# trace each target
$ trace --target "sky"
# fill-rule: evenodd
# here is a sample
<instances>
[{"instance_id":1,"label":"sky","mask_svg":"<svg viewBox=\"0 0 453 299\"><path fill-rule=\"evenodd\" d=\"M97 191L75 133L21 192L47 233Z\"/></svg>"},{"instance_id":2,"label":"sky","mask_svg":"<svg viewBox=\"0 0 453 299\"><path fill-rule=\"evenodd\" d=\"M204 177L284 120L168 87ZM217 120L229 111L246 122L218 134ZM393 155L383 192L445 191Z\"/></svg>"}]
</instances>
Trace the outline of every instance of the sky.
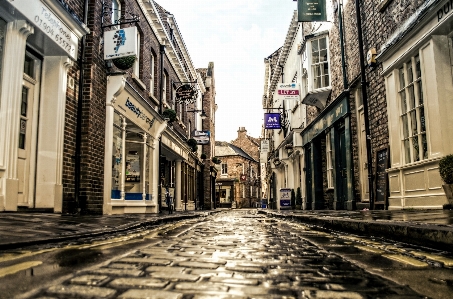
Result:
<instances>
[{"instance_id":1,"label":"sky","mask_svg":"<svg viewBox=\"0 0 453 299\"><path fill-rule=\"evenodd\" d=\"M183 39L190 55L195 68L207 68L209 62L214 62L216 89L216 104L217 104L215 137L216 141L225 141L229 142L236 139L239 127L245 127L248 135L256 138L260 137L263 120L262 99L264 92L264 59L283 45L291 20L293 12L297 9L297 1L287 0L156 0L160 5L174 15Z\"/></svg>"}]
</instances>

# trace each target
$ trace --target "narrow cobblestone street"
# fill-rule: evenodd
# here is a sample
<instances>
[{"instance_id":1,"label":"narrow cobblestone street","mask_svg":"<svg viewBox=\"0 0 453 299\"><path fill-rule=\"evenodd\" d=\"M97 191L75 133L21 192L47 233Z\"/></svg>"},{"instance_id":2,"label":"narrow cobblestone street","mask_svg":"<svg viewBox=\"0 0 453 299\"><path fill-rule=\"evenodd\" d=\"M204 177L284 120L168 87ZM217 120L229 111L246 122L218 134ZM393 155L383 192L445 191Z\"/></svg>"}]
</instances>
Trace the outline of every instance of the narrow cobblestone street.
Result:
<instances>
[{"instance_id":1,"label":"narrow cobblestone street","mask_svg":"<svg viewBox=\"0 0 453 299\"><path fill-rule=\"evenodd\" d=\"M304 231L295 231L296 226L289 222L274 220L258 214L254 210L222 212L210 217L206 221L195 222L188 228L175 229L160 233L155 243L113 259L100 265L80 271L22 297L43 299L58 298L119 298L123 299L148 298L152 299L163 298L201 299L206 298L411 298L425 298L409 288L368 273L337 255L316 246L304 237Z\"/></svg>"}]
</instances>

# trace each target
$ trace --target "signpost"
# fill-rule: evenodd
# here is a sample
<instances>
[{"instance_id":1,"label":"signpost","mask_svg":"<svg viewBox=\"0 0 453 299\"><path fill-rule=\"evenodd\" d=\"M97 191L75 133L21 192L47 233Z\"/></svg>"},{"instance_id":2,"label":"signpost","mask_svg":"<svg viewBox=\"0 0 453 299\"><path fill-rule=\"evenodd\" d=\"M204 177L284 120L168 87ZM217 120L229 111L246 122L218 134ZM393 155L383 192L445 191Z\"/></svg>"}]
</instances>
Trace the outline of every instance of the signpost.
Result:
<instances>
[{"instance_id":1,"label":"signpost","mask_svg":"<svg viewBox=\"0 0 453 299\"><path fill-rule=\"evenodd\" d=\"M387 205L388 189L388 178L386 170L388 168L389 160L389 151L388 147L383 148L383 149L376 151L375 168L375 200L372 208L376 210L376 205L383 205L385 210Z\"/></svg>"},{"instance_id":2,"label":"signpost","mask_svg":"<svg viewBox=\"0 0 453 299\"><path fill-rule=\"evenodd\" d=\"M284 209L291 208L291 189L287 188L283 188L281 189L280 190L280 209Z\"/></svg>"},{"instance_id":3,"label":"signpost","mask_svg":"<svg viewBox=\"0 0 453 299\"><path fill-rule=\"evenodd\" d=\"M196 139L197 144L204 145L209 144L210 140L210 131L199 131L195 130L192 137L195 141Z\"/></svg>"},{"instance_id":4,"label":"signpost","mask_svg":"<svg viewBox=\"0 0 453 299\"><path fill-rule=\"evenodd\" d=\"M137 27L133 27L123 28L121 29L109 31L104 32L104 59L107 60L123 57L129 56L133 56L137 55Z\"/></svg>"},{"instance_id":5,"label":"signpost","mask_svg":"<svg viewBox=\"0 0 453 299\"><path fill-rule=\"evenodd\" d=\"M301 22L327 21L326 7L325 0L298 0L298 21Z\"/></svg>"},{"instance_id":6,"label":"signpost","mask_svg":"<svg viewBox=\"0 0 453 299\"><path fill-rule=\"evenodd\" d=\"M300 84L298 83L279 83L277 86L277 94L275 97L276 99L285 100L300 100Z\"/></svg>"},{"instance_id":7,"label":"signpost","mask_svg":"<svg viewBox=\"0 0 453 299\"><path fill-rule=\"evenodd\" d=\"M265 129L281 129L281 117L280 113L265 113L264 116L264 121Z\"/></svg>"},{"instance_id":8,"label":"signpost","mask_svg":"<svg viewBox=\"0 0 453 299\"><path fill-rule=\"evenodd\" d=\"M176 102L180 104L185 103L183 104L193 103L195 102L198 95L197 89L193 85L187 84L186 84L179 86L176 90Z\"/></svg>"}]
</instances>

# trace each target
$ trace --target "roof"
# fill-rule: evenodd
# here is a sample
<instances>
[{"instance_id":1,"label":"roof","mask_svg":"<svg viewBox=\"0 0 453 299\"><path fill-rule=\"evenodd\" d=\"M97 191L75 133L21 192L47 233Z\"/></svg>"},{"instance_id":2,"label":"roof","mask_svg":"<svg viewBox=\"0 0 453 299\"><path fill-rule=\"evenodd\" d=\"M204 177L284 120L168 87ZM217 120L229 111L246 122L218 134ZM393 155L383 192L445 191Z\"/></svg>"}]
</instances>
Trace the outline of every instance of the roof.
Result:
<instances>
[{"instance_id":1,"label":"roof","mask_svg":"<svg viewBox=\"0 0 453 299\"><path fill-rule=\"evenodd\" d=\"M257 162L254 158L249 155L244 151L240 148L230 143L226 142L215 141L215 152L217 157L234 156L240 156L244 158L252 161Z\"/></svg>"}]
</instances>

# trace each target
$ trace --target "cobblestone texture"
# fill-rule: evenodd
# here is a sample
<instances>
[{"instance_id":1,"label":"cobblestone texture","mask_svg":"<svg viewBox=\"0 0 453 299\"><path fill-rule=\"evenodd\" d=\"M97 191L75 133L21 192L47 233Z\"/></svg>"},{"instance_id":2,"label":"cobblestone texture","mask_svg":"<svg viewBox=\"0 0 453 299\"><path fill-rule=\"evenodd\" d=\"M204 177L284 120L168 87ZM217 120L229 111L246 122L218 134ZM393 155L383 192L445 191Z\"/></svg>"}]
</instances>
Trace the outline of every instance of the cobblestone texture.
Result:
<instances>
[{"instance_id":1,"label":"cobblestone texture","mask_svg":"<svg viewBox=\"0 0 453 299\"><path fill-rule=\"evenodd\" d=\"M161 242L130 253L127 257L121 257L101 266L78 272L71 278L60 284L49 287L35 294L33 298L120 298L124 299L147 298L151 299L164 298L192 299L217 298L264 298L268 299L303 298L424 298L410 289L366 272L335 254L316 246L305 238L311 233L302 229L295 231L295 226L287 222L260 221L265 217L250 211L237 211L225 213L220 213L179 235L162 236Z\"/></svg>"}]
</instances>

